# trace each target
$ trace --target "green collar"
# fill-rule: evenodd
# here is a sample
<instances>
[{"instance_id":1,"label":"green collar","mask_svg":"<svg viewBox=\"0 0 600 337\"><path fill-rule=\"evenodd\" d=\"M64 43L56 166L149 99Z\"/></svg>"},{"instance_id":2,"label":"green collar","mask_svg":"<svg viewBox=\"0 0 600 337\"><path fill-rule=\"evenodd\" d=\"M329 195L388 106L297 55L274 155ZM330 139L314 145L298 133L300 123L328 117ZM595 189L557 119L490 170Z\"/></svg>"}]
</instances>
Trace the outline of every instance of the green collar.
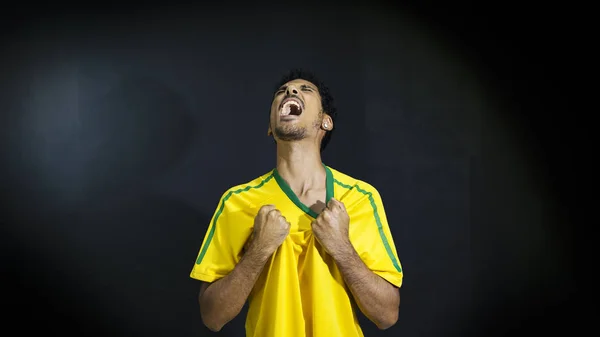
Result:
<instances>
[{"instance_id":1,"label":"green collar","mask_svg":"<svg viewBox=\"0 0 600 337\"><path fill-rule=\"evenodd\" d=\"M306 213L312 217L317 218L318 214L311 209L300 201L299 199L282 177L279 174L276 168L273 171L273 175L276 181L282 190L288 197L292 202ZM334 195L334 191L333 182L334 182L333 175L330 169L323 163L326 173L326 205Z\"/></svg>"}]
</instances>

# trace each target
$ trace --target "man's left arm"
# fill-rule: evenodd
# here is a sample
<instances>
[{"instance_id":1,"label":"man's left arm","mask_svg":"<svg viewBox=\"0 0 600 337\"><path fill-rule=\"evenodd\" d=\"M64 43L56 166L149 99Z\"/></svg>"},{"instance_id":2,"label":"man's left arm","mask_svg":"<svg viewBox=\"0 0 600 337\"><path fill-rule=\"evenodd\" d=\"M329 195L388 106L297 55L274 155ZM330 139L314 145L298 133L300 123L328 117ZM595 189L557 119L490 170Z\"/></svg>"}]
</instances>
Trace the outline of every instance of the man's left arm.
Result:
<instances>
[{"instance_id":1,"label":"man's left arm","mask_svg":"<svg viewBox=\"0 0 600 337\"><path fill-rule=\"evenodd\" d=\"M381 329L386 329L392 326L397 322L400 302L400 294L399 290L402 280L402 270L398 261L392 239L386 237L390 234L382 204L378 195L376 191L369 196L367 204L369 208L355 219L361 222L365 227L359 226L360 235L366 239L354 244L350 241L349 228L350 218L343 203L332 198L326 208L313 223L313 232L319 241L335 261L348 287L360 309L365 315Z\"/></svg>"}]
</instances>

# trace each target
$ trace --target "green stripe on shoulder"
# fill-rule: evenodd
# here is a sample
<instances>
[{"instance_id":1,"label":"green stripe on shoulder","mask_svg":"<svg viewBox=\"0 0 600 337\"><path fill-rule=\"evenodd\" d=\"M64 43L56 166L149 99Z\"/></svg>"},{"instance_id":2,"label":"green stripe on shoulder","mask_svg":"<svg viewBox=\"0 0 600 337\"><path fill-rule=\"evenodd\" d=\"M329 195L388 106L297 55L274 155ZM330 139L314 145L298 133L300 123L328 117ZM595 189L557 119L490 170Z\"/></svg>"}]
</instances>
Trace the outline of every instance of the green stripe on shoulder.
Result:
<instances>
[{"instance_id":1,"label":"green stripe on shoulder","mask_svg":"<svg viewBox=\"0 0 600 337\"><path fill-rule=\"evenodd\" d=\"M230 190L225 196L222 201L214 217L212 225L207 238L206 243L203 247L196 261L196 264L200 264L202 261L211 242L215 232L217 222L224 209L225 202L234 194L239 194L243 192L249 191L251 189L258 189L263 186L273 178L273 172L264 179L258 184L254 186L249 185L245 187L234 190Z\"/></svg>"},{"instance_id":2,"label":"green stripe on shoulder","mask_svg":"<svg viewBox=\"0 0 600 337\"><path fill-rule=\"evenodd\" d=\"M359 192L367 196L368 198L374 214L375 221L377 225L378 231L387 253L393 264L395 268L398 272L402 272L400 265L393 253L390 245L384 232L379 214L377 208L377 206L373 197L372 193L361 188L356 184L353 186L345 184L334 178L335 183L342 187L350 190L354 188Z\"/></svg>"}]
</instances>

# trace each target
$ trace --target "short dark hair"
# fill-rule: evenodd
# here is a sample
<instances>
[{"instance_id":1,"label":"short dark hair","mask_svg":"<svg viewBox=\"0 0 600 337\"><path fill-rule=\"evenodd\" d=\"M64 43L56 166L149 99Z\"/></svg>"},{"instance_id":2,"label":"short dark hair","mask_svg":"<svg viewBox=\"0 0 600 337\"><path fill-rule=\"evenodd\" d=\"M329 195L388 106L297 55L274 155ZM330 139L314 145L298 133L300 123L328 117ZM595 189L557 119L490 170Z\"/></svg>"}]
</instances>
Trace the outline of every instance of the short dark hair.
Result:
<instances>
[{"instance_id":1,"label":"short dark hair","mask_svg":"<svg viewBox=\"0 0 600 337\"><path fill-rule=\"evenodd\" d=\"M337 117L337 111L335 106L333 97L327 85L322 81L311 71L300 68L296 68L291 70L280 79L274 91L277 91L281 86L290 81L300 79L308 81L312 83L317 87L321 100L323 112L329 115L334 123ZM321 152L325 149L331 138L334 128L326 133L321 142Z\"/></svg>"}]
</instances>

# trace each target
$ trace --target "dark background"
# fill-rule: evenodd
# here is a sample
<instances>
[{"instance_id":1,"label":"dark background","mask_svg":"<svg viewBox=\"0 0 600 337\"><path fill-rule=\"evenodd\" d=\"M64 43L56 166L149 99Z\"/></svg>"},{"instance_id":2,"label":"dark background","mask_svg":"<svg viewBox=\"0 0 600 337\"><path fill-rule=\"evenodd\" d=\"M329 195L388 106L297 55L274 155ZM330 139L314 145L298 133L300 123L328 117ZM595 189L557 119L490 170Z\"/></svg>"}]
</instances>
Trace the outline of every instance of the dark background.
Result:
<instances>
[{"instance_id":1,"label":"dark background","mask_svg":"<svg viewBox=\"0 0 600 337\"><path fill-rule=\"evenodd\" d=\"M105 3L24 5L3 10L0 110L2 157L2 252L5 325L26 332L87 336L212 336L201 323L197 301L198 282L188 277L219 198L227 188L248 181L274 168L274 143L267 135L267 115L275 83L291 66L312 69L331 86L339 111L335 134L323 157L326 164L375 185L381 193L405 275L399 322L383 333L362 317L365 336L508 336L578 330L588 318L576 303L574 225L583 199L578 191L586 172L584 146L590 134L578 111L569 110L562 91L571 84L560 80L566 72L559 53L570 48L564 21L555 17L566 10L506 4L486 7L454 2L395 5L390 3L348 4L285 2L269 4L225 3L218 5ZM223 328L221 336L243 336L244 314Z\"/></svg>"}]
</instances>

